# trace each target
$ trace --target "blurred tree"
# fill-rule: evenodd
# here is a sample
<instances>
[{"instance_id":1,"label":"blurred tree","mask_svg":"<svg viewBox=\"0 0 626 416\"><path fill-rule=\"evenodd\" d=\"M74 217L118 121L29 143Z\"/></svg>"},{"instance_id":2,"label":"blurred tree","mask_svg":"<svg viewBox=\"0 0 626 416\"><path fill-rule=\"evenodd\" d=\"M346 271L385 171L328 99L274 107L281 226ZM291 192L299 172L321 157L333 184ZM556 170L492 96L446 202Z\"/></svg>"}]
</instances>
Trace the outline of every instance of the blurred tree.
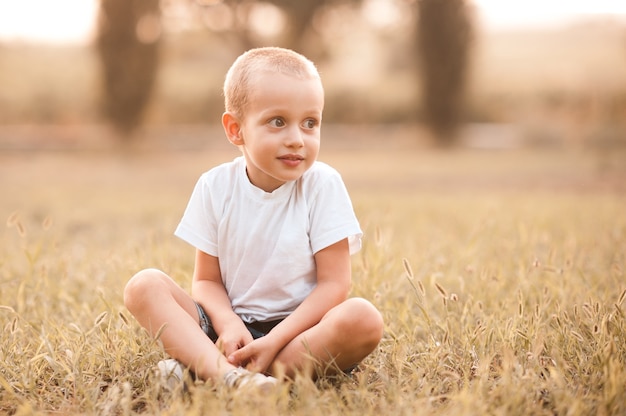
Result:
<instances>
[{"instance_id":1,"label":"blurred tree","mask_svg":"<svg viewBox=\"0 0 626 416\"><path fill-rule=\"evenodd\" d=\"M161 31L159 0L101 0L98 31L97 46L102 68L104 104L104 112L112 124L124 137L129 138L136 127L141 123L141 119L152 92L158 68L159 42Z\"/></svg>"},{"instance_id":2,"label":"blurred tree","mask_svg":"<svg viewBox=\"0 0 626 416\"><path fill-rule=\"evenodd\" d=\"M222 35L232 35L243 50L265 45L270 43L296 50L316 61L324 56L324 52L319 50L317 35L312 28L317 13L325 8L331 8L343 4L359 4L362 0L251 0L169 0L169 2L181 5L201 7L200 15L203 11L210 15L211 11L222 12L224 5L230 9L229 16L234 16L230 25L223 25L223 21L218 23ZM267 10L268 5L278 9L284 18L285 24L278 28L270 26L277 23L271 20L257 21L268 16L262 13L254 13L263 9ZM266 32L279 32L278 36L268 38L260 35L253 28L263 26ZM209 19L207 26L215 25L214 19Z\"/></svg>"},{"instance_id":3,"label":"blurred tree","mask_svg":"<svg viewBox=\"0 0 626 416\"><path fill-rule=\"evenodd\" d=\"M462 117L472 35L472 24L469 7L466 0L418 0L417 42L419 54L419 73L422 89L423 110L426 122L439 143L445 146L453 144Z\"/></svg>"},{"instance_id":4,"label":"blurred tree","mask_svg":"<svg viewBox=\"0 0 626 416\"><path fill-rule=\"evenodd\" d=\"M312 59L316 60L306 43L306 35L312 25L316 12L327 4L334 2L331 0L301 0L297 1L289 0L269 0L269 2L280 8L286 13L288 21L284 47L291 48L307 55ZM334 0L336 4L338 0ZM356 2L360 0L352 0Z\"/></svg>"}]
</instances>

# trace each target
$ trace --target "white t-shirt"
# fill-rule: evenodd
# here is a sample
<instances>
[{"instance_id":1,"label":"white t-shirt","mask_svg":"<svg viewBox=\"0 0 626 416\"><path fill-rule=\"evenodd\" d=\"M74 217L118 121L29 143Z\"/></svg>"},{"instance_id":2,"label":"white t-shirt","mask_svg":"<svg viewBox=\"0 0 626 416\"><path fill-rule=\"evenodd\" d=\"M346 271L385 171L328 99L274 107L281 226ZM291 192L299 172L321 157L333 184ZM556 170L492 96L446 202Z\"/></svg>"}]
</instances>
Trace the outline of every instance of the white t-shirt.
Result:
<instances>
[{"instance_id":1,"label":"white t-shirt","mask_svg":"<svg viewBox=\"0 0 626 416\"><path fill-rule=\"evenodd\" d=\"M310 293L316 285L315 253L343 239L348 237L351 255L360 249L362 233L345 186L338 172L324 163L317 161L300 179L286 183L270 194L252 184L247 177L244 157L238 157L234 161L220 165L203 174L196 185L182 219L174 234L207 254L218 257L223 282L234 310L245 322L274 320L284 318L294 311Z\"/></svg>"}]
</instances>

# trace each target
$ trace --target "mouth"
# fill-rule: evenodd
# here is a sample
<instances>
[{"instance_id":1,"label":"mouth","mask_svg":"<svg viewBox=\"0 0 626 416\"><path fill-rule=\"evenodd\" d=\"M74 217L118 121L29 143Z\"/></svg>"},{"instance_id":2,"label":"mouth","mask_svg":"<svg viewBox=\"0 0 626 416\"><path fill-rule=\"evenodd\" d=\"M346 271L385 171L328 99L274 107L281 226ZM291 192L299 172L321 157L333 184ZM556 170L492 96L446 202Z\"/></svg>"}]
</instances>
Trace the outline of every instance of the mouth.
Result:
<instances>
[{"instance_id":1,"label":"mouth","mask_svg":"<svg viewBox=\"0 0 626 416\"><path fill-rule=\"evenodd\" d=\"M290 154L286 155L283 155L278 157L278 159L285 161L303 161L304 159L304 157L300 155L294 154Z\"/></svg>"},{"instance_id":2,"label":"mouth","mask_svg":"<svg viewBox=\"0 0 626 416\"><path fill-rule=\"evenodd\" d=\"M304 161L304 157L300 155L294 154L286 154L288 155L283 155L278 157L278 161L279 160L285 165L289 167L297 167L300 163Z\"/></svg>"}]
</instances>

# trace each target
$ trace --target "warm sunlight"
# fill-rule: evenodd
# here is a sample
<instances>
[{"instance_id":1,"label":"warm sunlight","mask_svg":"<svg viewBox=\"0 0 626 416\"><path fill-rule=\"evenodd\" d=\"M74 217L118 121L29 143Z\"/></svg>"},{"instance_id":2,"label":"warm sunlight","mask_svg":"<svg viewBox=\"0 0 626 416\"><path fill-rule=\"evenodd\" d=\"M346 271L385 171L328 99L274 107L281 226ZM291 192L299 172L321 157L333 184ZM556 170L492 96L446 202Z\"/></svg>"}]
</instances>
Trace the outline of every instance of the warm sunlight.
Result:
<instances>
[{"instance_id":1,"label":"warm sunlight","mask_svg":"<svg viewBox=\"0 0 626 416\"><path fill-rule=\"evenodd\" d=\"M626 17L626 2L622 0L526 0L472 0L477 7L480 21L488 27L498 29L514 27L539 27L562 23L583 17L587 17L595 15L609 15Z\"/></svg>"},{"instance_id":2,"label":"warm sunlight","mask_svg":"<svg viewBox=\"0 0 626 416\"><path fill-rule=\"evenodd\" d=\"M50 43L86 43L91 39L99 0L0 0L0 41L30 41ZM480 21L488 27L498 29L523 26L542 26L559 23L587 15L610 15L626 17L626 1L616 0L471 0L477 7L477 13Z\"/></svg>"},{"instance_id":3,"label":"warm sunlight","mask_svg":"<svg viewBox=\"0 0 626 416\"><path fill-rule=\"evenodd\" d=\"M98 4L98 0L21 0L17 1L11 0L0 0L0 41L31 41L49 43L84 43L89 41L93 33L94 23Z\"/></svg>"}]
</instances>

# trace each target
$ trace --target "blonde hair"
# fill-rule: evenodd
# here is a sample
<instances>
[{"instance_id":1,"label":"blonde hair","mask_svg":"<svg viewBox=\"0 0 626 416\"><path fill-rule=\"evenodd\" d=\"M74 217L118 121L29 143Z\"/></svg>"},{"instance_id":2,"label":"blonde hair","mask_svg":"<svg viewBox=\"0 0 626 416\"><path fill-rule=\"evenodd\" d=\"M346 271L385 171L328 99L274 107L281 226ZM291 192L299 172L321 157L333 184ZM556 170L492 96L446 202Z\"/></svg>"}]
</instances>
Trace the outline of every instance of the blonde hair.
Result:
<instances>
[{"instance_id":1,"label":"blonde hair","mask_svg":"<svg viewBox=\"0 0 626 416\"><path fill-rule=\"evenodd\" d=\"M243 117L250 93L250 85L254 75L261 71L276 72L293 76L303 79L320 79L319 72L311 60L292 50L278 47L262 47L249 50L238 57L227 72L223 88L225 110L239 117Z\"/></svg>"}]
</instances>

